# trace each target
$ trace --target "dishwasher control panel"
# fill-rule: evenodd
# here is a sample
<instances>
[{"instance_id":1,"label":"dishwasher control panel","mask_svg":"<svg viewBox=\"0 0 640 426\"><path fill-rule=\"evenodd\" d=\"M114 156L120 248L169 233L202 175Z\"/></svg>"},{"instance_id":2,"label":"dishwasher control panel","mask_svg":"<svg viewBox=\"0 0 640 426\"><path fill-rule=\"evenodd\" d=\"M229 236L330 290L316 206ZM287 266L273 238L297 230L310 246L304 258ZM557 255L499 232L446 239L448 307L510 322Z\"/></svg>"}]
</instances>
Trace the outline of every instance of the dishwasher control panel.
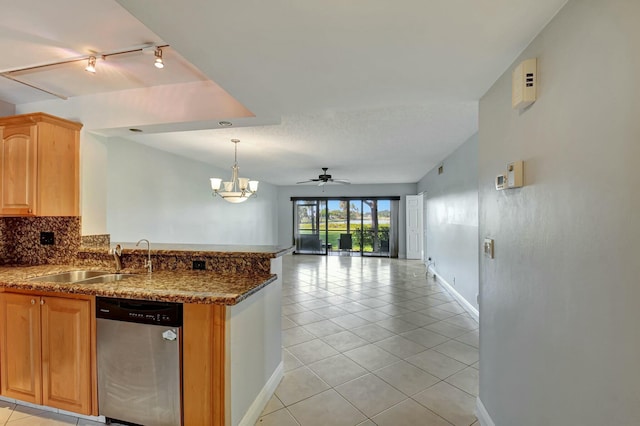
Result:
<instances>
[{"instance_id":1,"label":"dishwasher control panel","mask_svg":"<svg viewBox=\"0 0 640 426\"><path fill-rule=\"evenodd\" d=\"M96 317L106 319L129 322L176 327L182 326L182 304L176 303L114 298L97 297L96 302Z\"/></svg>"}]
</instances>

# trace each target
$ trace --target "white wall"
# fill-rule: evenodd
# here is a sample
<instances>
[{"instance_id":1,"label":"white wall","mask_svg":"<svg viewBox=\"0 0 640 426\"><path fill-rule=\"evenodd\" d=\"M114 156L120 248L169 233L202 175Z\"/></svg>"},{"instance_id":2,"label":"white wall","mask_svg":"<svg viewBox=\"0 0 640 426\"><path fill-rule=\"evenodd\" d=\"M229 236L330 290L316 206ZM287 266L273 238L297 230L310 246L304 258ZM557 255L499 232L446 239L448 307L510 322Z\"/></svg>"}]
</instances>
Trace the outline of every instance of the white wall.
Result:
<instances>
[{"instance_id":1,"label":"white wall","mask_svg":"<svg viewBox=\"0 0 640 426\"><path fill-rule=\"evenodd\" d=\"M212 198L209 178L230 176L230 170L221 170L207 164L194 161L122 139L115 137L106 142L108 154L108 174L107 223L112 241L136 241L142 237L159 242L215 244L237 244L268 245L277 244L277 192L276 187L261 181L258 196L241 204L231 204L219 198Z\"/></svg>"},{"instance_id":2,"label":"white wall","mask_svg":"<svg viewBox=\"0 0 640 426\"><path fill-rule=\"evenodd\" d=\"M507 70L480 101L479 142L479 203L480 237L495 238L495 260L480 257L481 320L480 325L480 399L497 426L581 425L640 425L640 334L637 329L640 322L640 189L640 96L639 83L640 2L636 0L573 0L567 4L517 60L538 57L539 100L522 113L511 109L511 68ZM513 160L525 160L525 186L519 190L495 191L494 178Z\"/></svg>"},{"instance_id":3,"label":"white wall","mask_svg":"<svg viewBox=\"0 0 640 426\"><path fill-rule=\"evenodd\" d=\"M227 339L227 358L229 363L231 383L227 383L227 396L231 404L230 417L229 421L231 425L254 425L282 378L281 302L282 298L282 256L271 260L271 273L278 275L278 279L240 303L229 307L227 313L228 334Z\"/></svg>"},{"instance_id":4,"label":"white wall","mask_svg":"<svg viewBox=\"0 0 640 426\"><path fill-rule=\"evenodd\" d=\"M291 197L337 197L346 196L350 197L385 196L401 196L399 214L399 258L406 258L406 221L405 196L417 193L417 187L415 183L409 184L352 185L331 184L324 186L324 193L321 187L312 185L278 186L278 244L283 245L293 245L293 213Z\"/></svg>"},{"instance_id":5,"label":"white wall","mask_svg":"<svg viewBox=\"0 0 640 426\"><path fill-rule=\"evenodd\" d=\"M478 308L476 297L479 285L478 258L479 253L478 230L478 134L474 135L442 162L444 174L438 175L438 167L434 168L418 182L418 191L426 193L426 258L430 256L435 264L431 269L454 288L459 294L477 310Z\"/></svg>"}]
</instances>

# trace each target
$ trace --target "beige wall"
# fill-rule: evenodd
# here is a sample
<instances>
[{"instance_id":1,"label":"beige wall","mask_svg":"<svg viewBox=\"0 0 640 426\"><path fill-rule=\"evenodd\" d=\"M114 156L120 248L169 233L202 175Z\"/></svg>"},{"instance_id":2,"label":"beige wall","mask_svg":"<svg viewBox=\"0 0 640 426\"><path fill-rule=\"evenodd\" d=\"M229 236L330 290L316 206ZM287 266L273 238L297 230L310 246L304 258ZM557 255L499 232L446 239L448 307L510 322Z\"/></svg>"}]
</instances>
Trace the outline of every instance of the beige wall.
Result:
<instances>
[{"instance_id":1,"label":"beige wall","mask_svg":"<svg viewBox=\"0 0 640 426\"><path fill-rule=\"evenodd\" d=\"M640 291L640 145L640 57L638 49L640 38L640 3L636 0L575 0L568 3L519 58L538 57L539 100L522 113L511 109L511 67L481 99L479 128L479 236L495 238L495 260L480 257L480 400L497 426L580 425L640 425L640 335L638 331ZM496 192L493 178L513 160L525 160L525 188Z\"/></svg>"}]
</instances>

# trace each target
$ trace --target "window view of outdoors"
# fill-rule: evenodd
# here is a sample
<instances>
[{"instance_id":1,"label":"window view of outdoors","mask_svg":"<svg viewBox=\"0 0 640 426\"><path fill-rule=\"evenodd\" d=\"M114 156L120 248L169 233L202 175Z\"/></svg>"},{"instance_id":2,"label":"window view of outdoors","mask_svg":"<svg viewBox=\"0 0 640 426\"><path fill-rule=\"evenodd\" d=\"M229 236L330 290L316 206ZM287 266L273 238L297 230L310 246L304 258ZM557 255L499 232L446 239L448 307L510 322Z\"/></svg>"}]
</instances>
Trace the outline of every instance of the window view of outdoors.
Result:
<instances>
[{"instance_id":1,"label":"window view of outdoors","mask_svg":"<svg viewBox=\"0 0 640 426\"><path fill-rule=\"evenodd\" d=\"M299 200L294 203L297 214L295 218L296 242L296 252L301 253L330 254L339 254L345 252L367 255L389 256L389 250L391 215L391 201L386 199L366 199L330 200Z\"/></svg>"}]
</instances>

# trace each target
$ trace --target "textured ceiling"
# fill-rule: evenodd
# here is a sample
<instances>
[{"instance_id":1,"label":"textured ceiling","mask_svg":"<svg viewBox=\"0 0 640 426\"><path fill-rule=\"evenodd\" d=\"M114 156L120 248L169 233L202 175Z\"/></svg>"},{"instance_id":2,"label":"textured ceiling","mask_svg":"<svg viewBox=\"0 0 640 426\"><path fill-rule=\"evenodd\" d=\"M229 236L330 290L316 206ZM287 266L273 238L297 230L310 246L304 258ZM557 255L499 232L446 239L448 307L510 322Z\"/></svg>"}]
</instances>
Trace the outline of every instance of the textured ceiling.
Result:
<instances>
[{"instance_id":1,"label":"textured ceiling","mask_svg":"<svg viewBox=\"0 0 640 426\"><path fill-rule=\"evenodd\" d=\"M313 177L321 173L321 167L329 167L334 177L346 178L357 184L376 183L399 183L416 182L432 167L454 149L477 129L477 102L458 103L451 102L419 106L369 109L284 116L280 125L208 130L171 134L134 136L133 140L154 147L198 160L205 160L226 170L233 163L233 145L229 139L239 138L239 164L244 174L255 177L269 176L268 182L287 185Z\"/></svg>"},{"instance_id":2,"label":"textured ceiling","mask_svg":"<svg viewBox=\"0 0 640 426\"><path fill-rule=\"evenodd\" d=\"M63 0L43 3L32 0L5 3L0 21L0 47L11 52L7 62L0 61L0 72L18 64L27 66L72 53L153 42L169 44L177 59L189 62L178 66L192 71L194 81L210 78L221 89L193 100L181 89L190 80L182 74L156 81L152 75L140 82L143 87L175 86L175 90L154 90L153 103L163 102L162 115L131 111L133 105L151 105L147 90L121 90L127 103L120 115L113 96L85 86L79 78L74 98L23 105L25 111L65 103L62 111L71 111L93 131L125 137L144 144L226 168L231 165L233 154L232 137L240 138L239 163L245 175L276 184L291 184L320 174L320 167L329 167L333 175L359 183L416 182L477 130L477 101L538 32L564 4L566 0L495 0L475 1L401 0L394 2L375 0L300 2L277 0L267 2L192 0L161 2L151 0ZM0 83L0 98L20 104L36 101L32 92L3 91ZM31 77L59 89L74 77L43 75ZM29 19L35 8L56 9L44 11L39 19ZM219 120L233 121L233 128L219 129ZM106 86L105 92L116 90L117 75ZM138 126L146 132L136 136L126 130ZM93 27L97 36L87 37L86 26ZM211 103L233 107L206 108ZM16 46L31 52L22 56ZM91 95L91 111L85 108ZM170 60L163 71L172 70Z\"/></svg>"}]
</instances>

